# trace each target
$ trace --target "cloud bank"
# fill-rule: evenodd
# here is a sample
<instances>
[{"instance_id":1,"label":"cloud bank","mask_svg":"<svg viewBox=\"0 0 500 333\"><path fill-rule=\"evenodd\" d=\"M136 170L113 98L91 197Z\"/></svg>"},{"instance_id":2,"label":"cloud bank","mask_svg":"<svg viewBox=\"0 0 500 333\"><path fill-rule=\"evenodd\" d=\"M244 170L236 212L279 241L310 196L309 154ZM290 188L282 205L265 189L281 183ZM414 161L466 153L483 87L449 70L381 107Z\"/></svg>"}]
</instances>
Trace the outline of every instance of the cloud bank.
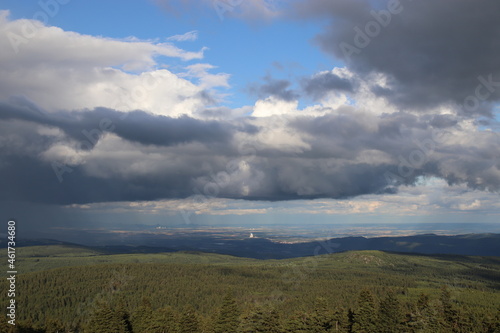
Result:
<instances>
[{"instance_id":1,"label":"cloud bank","mask_svg":"<svg viewBox=\"0 0 500 333\"><path fill-rule=\"evenodd\" d=\"M340 46L343 42L355 45L356 29L375 19L372 12L386 10L384 2L374 9L367 1L312 1L294 3L296 12L287 14L296 19L327 19L330 25L315 38L322 49L346 61L346 66L312 74L299 80L297 90L289 80L266 77L262 85L253 88L258 98L255 104L233 109L218 105L217 87L229 88L229 74L212 72L216 67L204 61L204 49L193 52L153 41L117 40L82 35L41 25L37 36L21 46L19 54L15 53L6 34L0 34L0 48L13 51L0 53L0 183L0 199L61 205L182 199L198 195L227 199L275 201L317 199L343 199L366 195L376 196L397 193L400 187L411 188L424 178L439 179L456 188L495 193L500 192L500 138L497 132L478 122L481 116L491 115L491 104L499 100L498 21L493 19L499 8L495 1L486 1L480 6L461 0L449 4L431 1L401 2L403 8L370 43L347 59ZM25 20L10 21L3 11L0 30L20 34ZM158 56L172 57L186 62L183 72L174 73L158 60ZM466 210L481 207L481 200L469 203L448 202L453 209ZM465 111L461 105L469 95L478 98L478 107ZM172 41L193 40L195 33L173 36ZM301 96L311 97L315 103L299 108ZM260 8L268 2L256 1L251 5ZM495 120L486 117L486 124Z\"/></svg>"}]
</instances>

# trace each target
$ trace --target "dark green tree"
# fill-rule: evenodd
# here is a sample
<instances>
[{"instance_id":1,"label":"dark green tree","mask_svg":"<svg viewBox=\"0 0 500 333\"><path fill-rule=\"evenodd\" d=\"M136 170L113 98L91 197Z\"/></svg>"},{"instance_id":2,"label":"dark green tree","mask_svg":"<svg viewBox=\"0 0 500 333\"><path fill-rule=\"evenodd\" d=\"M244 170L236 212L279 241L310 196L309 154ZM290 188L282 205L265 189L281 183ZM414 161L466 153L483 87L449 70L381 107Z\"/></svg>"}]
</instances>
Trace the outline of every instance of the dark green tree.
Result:
<instances>
[{"instance_id":1,"label":"dark green tree","mask_svg":"<svg viewBox=\"0 0 500 333\"><path fill-rule=\"evenodd\" d=\"M457 332L477 332L481 331L482 332L481 328L482 324L474 315L471 310L471 309L465 306L457 310Z\"/></svg>"},{"instance_id":2,"label":"dark green tree","mask_svg":"<svg viewBox=\"0 0 500 333\"><path fill-rule=\"evenodd\" d=\"M152 306L148 298L143 297L140 305L135 312L133 312L130 319L130 323L134 332L146 332L152 320L153 314Z\"/></svg>"},{"instance_id":3,"label":"dark green tree","mask_svg":"<svg viewBox=\"0 0 500 333\"><path fill-rule=\"evenodd\" d=\"M493 324L491 325L493 333L500 333L500 306L493 321Z\"/></svg>"},{"instance_id":4,"label":"dark green tree","mask_svg":"<svg viewBox=\"0 0 500 333\"><path fill-rule=\"evenodd\" d=\"M34 323L30 320L22 320L18 322L17 323L14 329L15 330L7 331L10 333L45 333L45 329L39 327L33 324Z\"/></svg>"},{"instance_id":5,"label":"dark green tree","mask_svg":"<svg viewBox=\"0 0 500 333\"><path fill-rule=\"evenodd\" d=\"M281 333L282 331L280 316L278 312L275 308L268 308L266 312L265 311L264 322L264 326L269 333Z\"/></svg>"},{"instance_id":6,"label":"dark green tree","mask_svg":"<svg viewBox=\"0 0 500 333\"><path fill-rule=\"evenodd\" d=\"M167 308L162 308L155 311L153 313L152 319L147 329L147 332L152 333L162 333L166 332L171 333L178 333L179 329L177 314L169 307L165 307Z\"/></svg>"},{"instance_id":7,"label":"dark green tree","mask_svg":"<svg viewBox=\"0 0 500 333\"><path fill-rule=\"evenodd\" d=\"M309 329L309 324L311 320L309 315L306 313L297 311L285 322L283 327L283 331L287 333L302 333L311 332Z\"/></svg>"},{"instance_id":8,"label":"dark green tree","mask_svg":"<svg viewBox=\"0 0 500 333\"><path fill-rule=\"evenodd\" d=\"M355 318L355 314L353 310L354 309L349 308L347 314L347 331L350 333L354 332L353 331L354 322Z\"/></svg>"},{"instance_id":9,"label":"dark green tree","mask_svg":"<svg viewBox=\"0 0 500 333\"><path fill-rule=\"evenodd\" d=\"M62 322L58 319L57 319L50 317L46 319L45 324L45 333L65 333L66 331L65 327Z\"/></svg>"},{"instance_id":10,"label":"dark green tree","mask_svg":"<svg viewBox=\"0 0 500 333\"><path fill-rule=\"evenodd\" d=\"M386 294L385 298L381 301L378 314L378 333L397 333L401 332L402 328L403 315L402 312L401 305L394 292L391 291Z\"/></svg>"},{"instance_id":11,"label":"dark green tree","mask_svg":"<svg viewBox=\"0 0 500 333\"><path fill-rule=\"evenodd\" d=\"M192 306L188 306L184 312L182 313L179 324L179 332L182 333L199 333L200 331L200 321L197 314Z\"/></svg>"},{"instance_id":12,"label":"dark green tree","mask_svg":"<svg viewBox=\"0 0 500 333\"><path fill-rule=\"evenodd\" d=\"M338 307L334 309L332 316L332 327L330 331L338 333L343 332L347 332L348 326L348 314L345 309L341 307Z\"/></svg>"},{"instance_id":13,"label":"dark green tree","mask_svg":"<svg viewBox=\"0 0 500 333\"><path fill-rule=\"evenodd\" d=\"M500 333L500 307L499 307L494 320L493 323L494 329L495 327L494 333Z\"/></svg>"},{"instance_id":14,"label":"dark green tree","mask_svg":"<svg viewBox=\"0 0 500 333\"><path fill-rule=\"evenodd\" d=\"M123 319L120 314L113 310L108 304L103 302L97 305L96 309L87 326L86 332L95 333L127 333L128 329L127 324Z\"/></svg>"},{"instance_id":15,"label":"dark green tree","mask_svg":"<svg viewBox=\"0 0 500 333\"><path fill-rule=\"evenodd\" d=\"M360 292L358 300L358 309L355 311L353 319L352 332L355 333L372 333L376 332L376 322L377 324L376 315L376 311L375 300L373 295L370 290L365 289Z\"/></svg>"},{"instance_id":16,"label":"dark green tree","mask_svg":"<svg viewBox=\"0 0 500 333\"><path fill-rule=\"evenodd\" d=\"M431 305L429 296L427 294L421 293L415 305L412 306L411 312L406 315L406 323L409 330L410 328L410 332L414 332L429 333L438 331L438 326L436 320L436 315L435 311Z\"/></svg>"},{"instance_id":17,"label":"dark green tree","mask_svg":"<svg viewBox=\"0 0 500 333\"><path fill-rule=\"evenodd\" d=\"M224 298L219 314L215 322L214 329L214 333L230 333L237 332L239 325L240 321L239 317L240 315L240 311L237 304L235 299L231 294L227 294Z\"/></svg>"},{"instance_id":18,"label":"dark green tree","mask_svg":"<svg viewBox=\"0 0 500 333\"><path fill-rule=\"evenodd\" d=\"M130 315L126 308L125 301L124 299L120 299L116 307L116 316L124 323L125 327L125 332L132 332L132 326L130 320Z\"/></svg>"},{"instance_id":19,"label":"dark green tree","mask_svg":"<svg viewBox=\"0 0 500 333\"><path fill-rule=\"evenodd\" d=\"M455 308L451 298L451 293L445 285L441 290L440 300L441 304L440 313L441 325L443 329L449 332L459 332L458 323L459 318L457 310Z\"/></svg>"},{"instance_id":20,"label":"dark green tree","mask_svg":"<svg viewBox=\"0 0 500 333\"><path fill-rule=\"evenodd\" d=\"M269 308L262 306L257 306L256 308L243 318L242 322L238 331L244 333L258 332L277 333L282 332L280 322L279 316L277 312L274 308Z\"/></svg>"},{"instance_id":21,"label":"dark green tree","mask_svg":"<svg viewBox=\"0 0 500 333\"><path fill-rule=\"evenodd\" d=\"M333 316L332 312L328 306L326 299L322 297L318 297L315 302L314 312L312 318L311 326L315 331L320 332L329 332L333 326L332 322Z\"/></svg>"}]
</instances>

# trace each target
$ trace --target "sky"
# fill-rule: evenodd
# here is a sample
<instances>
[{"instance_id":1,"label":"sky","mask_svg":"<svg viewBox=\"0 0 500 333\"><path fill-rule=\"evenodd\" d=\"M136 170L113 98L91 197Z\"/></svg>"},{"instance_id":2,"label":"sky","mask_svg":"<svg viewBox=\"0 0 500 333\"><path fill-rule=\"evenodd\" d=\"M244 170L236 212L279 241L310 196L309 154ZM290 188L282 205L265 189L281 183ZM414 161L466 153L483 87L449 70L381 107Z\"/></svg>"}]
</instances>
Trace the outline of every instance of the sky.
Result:
<instances>
[{"instance_id":1,"label":"sky","mask_svg":"<svg viewBox=\"0 0 500 333\"><path fill-rule=\"evenodd\" d=\"M200 224L415 223L499 222L500 212L500 148L499 125L500 85L500 5L499 1L441 0L198 0L88 1L66 0L17 1L3 0L0 5L0 218L18 220L26 229L67 228L109 228L130 224Z\"/></svg>"}]
</instances>

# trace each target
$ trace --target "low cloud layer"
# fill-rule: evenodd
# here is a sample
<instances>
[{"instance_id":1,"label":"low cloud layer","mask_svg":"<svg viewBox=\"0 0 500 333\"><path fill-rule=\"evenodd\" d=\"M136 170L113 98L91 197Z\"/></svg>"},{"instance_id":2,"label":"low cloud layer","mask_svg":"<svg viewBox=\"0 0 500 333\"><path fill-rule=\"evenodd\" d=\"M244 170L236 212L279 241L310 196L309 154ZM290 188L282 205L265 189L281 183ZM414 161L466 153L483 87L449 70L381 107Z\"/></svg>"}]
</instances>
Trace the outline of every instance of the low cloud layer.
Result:
<instances>
[{"instance_id":1,"label":"low cloud layer","mask_svg":"<svg viewBox=\"0 0 500 333\"><path fill-rule=\"evenodd\" d=\"M271 118L241 118L232 122L200 120L188 117L172 118L148 114L140 111L125 113L102 108L86 111L48 114L3 103L0 107L2 126L0 178L8 191L3 191L3 198L58 204L184 198L198 194L223 198L257 200L279 200L323 198L346 198L366 194L394 193L402 185L413 185L422 175L443 178L450 184L466 184L469 188L495 192L500 191L500 140L497 133L477 130L452 119L445 121L440 117L419 116L403 113L374 116L347 106L321 116L281 116L279 120Z\"/></svg>"},{"instance_id":2,"label":"low cloud layer","mask_svg":"<svg viewBox=\"0 0 500 333\"><path fill-rule=\"evenodd\" d=\"M313 1L294 2L300 19L325 18L331 24L315 38L323 50L346 60L346 65L298 79L299 93L290 80L266 78L263 84L253 88L258 97L254 104L233 108L219 105L217 87L230 88L228 73L211 73L216 67L204 61L204 49L190 52L169 44L133 40L118 41L66 32L57 28L41 26L38 31L41 37L19 46L25 49L18 57L11 51L0 56L0 200L62 205L195 198L241 199L250 202L328 198L343 199L365 195L378 196L397 193L400 188L411 188L424 178L437 179L464 191L480 191L498 194L500 190L500 138L493 118L481 119L480 115L488 115L490 103L498 102L498 20L493 19L499 8L496 2L486 1L480 6L469 1L457 0L452 6L427 0L401 3L404 7L370 43L347 59L339 46L342 42L354 43L355 27L374 20L368 1ZM0 29L19 34L26 20L10 21L2 11ZM157 56L173 57L186 62L181 73L170 72ZM477 209L482 203L471 198L471 202L447 202L448 206L458 210ZM478 100L478 107L466 112L459 106L470 93ZM253 1L244 6L269 10L269 1ZM312 97L315 104L298 107L302 96ZM193 40L196 34L188 33L171 39L176 41ZM11 50L9 41L4 33L0 38L1 48ZM385 3L379 2L375 11L385 10Z\"/></svg>"}]
</instances>

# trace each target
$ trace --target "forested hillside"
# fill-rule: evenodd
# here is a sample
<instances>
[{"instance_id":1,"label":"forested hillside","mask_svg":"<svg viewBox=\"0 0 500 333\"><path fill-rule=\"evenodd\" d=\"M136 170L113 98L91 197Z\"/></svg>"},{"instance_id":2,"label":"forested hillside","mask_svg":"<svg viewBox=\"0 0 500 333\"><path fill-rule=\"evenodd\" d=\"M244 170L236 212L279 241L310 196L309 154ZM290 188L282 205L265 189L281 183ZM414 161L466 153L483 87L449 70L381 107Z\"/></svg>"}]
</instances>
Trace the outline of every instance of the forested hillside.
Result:
<instances>
[{"instance_id":1,"label":"forested hillside","mask_svg":"<svg viewBox=\"0 0 500 333\"><path fill-rule=\"evenodd\" d=\"M267 261L197 253L140 254L128 255L105 255L95 252L64 247L38 247L32 249L31 257L24 260L19 270L27 272L17 276L18 325L16 331L3 324L1 332L176 332L180 333L195 332L500 332L500 259L495 257L429 256L387 253L376 251L347 252L313 257ZM5 294L7 286L3 281L1 293ZM25 255L31 249L25 247Z\"/></svg>"}]
</instances>

